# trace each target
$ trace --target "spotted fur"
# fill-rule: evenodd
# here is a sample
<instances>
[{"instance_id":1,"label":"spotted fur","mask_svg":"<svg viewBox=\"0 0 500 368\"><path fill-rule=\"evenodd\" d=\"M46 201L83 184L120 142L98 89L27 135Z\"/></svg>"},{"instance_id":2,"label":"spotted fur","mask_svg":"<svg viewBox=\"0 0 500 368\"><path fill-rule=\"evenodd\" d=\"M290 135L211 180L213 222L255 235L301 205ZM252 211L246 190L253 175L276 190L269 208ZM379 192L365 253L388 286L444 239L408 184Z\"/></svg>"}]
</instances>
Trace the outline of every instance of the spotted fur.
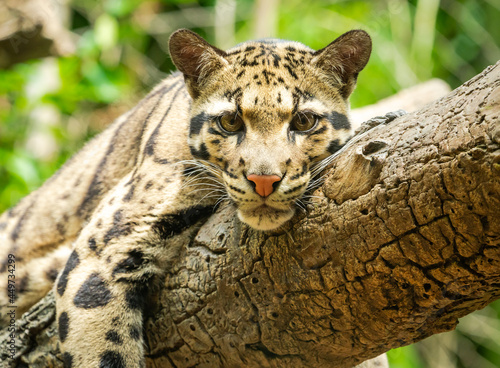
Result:
<instances>
[{"instance_id":1,"label":"spotted fur","mask_svg":"<svg viewBox=\"0 0 500 368\"><path fill-rule=\"evenodd\" d=\"M170 37L171 56L180 71L161 82L146 98L92 141L39 189L0 217L1 272L7 272L7 254L14 254L19 268L16 274L19 281L17 295L18 317L54 286L57 304L57 317L65 367L144 367L143 312L149 289L169 268L182 245L176 239L179 234L192 231L199 218L210 214L217 203L223 200L232 201L241 221L258 230L266 231L280 227L293 217L297 204L313 184L326 158L345 143L352 131L348 116L348 98L354 88L357 76L368 60L371 48L370 37L363 31L348 32L323 49L315 51L299 43L272 39L246 42L226 51L216 49L191 31L179 30ZM264 175L276 177L264 196L250 178ZM5 289L0 295L1 306L9 305ZM239 129L227 130L221 121L227 121Z\"/></svg>"}]
</instances>

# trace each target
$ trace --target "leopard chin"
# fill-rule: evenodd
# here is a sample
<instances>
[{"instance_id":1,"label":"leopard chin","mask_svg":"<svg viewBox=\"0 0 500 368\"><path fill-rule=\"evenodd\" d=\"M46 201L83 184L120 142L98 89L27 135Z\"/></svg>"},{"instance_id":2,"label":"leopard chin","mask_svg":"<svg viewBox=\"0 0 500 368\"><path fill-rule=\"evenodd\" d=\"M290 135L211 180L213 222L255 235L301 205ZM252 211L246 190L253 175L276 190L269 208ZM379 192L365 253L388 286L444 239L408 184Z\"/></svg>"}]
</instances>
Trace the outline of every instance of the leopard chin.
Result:
<instances>
[{"instance_id":1,"label":"leopard chin","mask_svg":"<svg viewBox=\"0 0 500 368\"><path fill-rule=\"evenodd\" d=\"M264 205L251 209L237 209L238 218L243 222L255 229L263 231L272 230L276 229L291 219L295 212L295 208L283 209L277 209L264 204Z\"/></svg>"}]
</instances>

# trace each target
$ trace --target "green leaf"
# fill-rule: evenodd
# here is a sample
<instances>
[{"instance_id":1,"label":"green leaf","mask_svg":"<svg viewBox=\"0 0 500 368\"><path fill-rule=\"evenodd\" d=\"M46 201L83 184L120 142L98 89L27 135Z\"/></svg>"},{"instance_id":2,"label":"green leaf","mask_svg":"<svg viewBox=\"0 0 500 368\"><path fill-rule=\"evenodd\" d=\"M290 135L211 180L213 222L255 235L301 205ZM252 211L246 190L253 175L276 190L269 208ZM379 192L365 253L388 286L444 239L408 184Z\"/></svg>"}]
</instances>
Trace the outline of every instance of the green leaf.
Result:
<instances>
[{"instance_id":1,"label":"green leaf","mask_svg":"<svg viewBox=\"0 0 500 368\"><path fill-rule=\"evenodd\" d=\"M104 13L97 18L95 22L94 29L94 39L97 46L102 50L107 50L113 47L117 44L118 36L119 31L118 30L119 26L117 20L109 14Z\"/></svg>"}]
</instances>

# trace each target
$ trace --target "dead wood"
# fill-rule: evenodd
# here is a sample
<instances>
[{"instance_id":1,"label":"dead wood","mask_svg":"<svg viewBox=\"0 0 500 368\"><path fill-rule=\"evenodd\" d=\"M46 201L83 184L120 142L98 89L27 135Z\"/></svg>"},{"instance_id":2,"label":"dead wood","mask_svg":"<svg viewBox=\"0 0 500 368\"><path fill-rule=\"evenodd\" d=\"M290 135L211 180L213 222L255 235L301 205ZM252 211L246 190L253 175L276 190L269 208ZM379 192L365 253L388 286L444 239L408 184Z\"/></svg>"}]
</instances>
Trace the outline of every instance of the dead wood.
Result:
<instances>
[{"instance_id":1,"label":"dead wood","mask_svg":"<svg viewBox=\"0 0 500 368\"><path fill-rule=\"evenodd\" d=\"M64 25L65 21L66 3L61 0L2 0L0 4L0 68L7 68L13 65L30 59L51 56L67 55L74 51L75 46L70 33Z\"/></svg>"}]
</instances>

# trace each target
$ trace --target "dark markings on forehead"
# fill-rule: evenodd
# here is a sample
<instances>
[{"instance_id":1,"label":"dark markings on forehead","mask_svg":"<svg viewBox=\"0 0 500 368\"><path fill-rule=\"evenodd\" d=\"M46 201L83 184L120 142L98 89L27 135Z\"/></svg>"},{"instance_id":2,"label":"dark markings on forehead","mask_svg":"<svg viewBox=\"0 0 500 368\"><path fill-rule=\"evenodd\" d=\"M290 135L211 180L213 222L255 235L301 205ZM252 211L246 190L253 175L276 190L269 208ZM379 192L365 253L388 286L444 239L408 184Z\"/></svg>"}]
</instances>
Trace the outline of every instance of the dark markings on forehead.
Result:
<instances>
[{"instance_id":1,"label":"dark markings on forehead","mask_svg":"<svg viewBox=\"0 0 500 368\"><path fill-rule=\"evenodd\" d=\"M303 65L305 60L304 56L301 56L301 57L297 59L295 58L296 54L295 53L287 52L285 56L285 60L289 63L289 65L297 67L298 66Z\"/></svg>"},{"instance_id":2,"label":"dark markings on forehead","mask_svg":"<svg viewBox=\"0 0 500 368\"><path fill-rule=\"evenodd\" d=\"M284 65L287 70L292 77L297 80L298 78L297 74L294 71L290 65L286 64Z\"/></svg>"},{"instance_id":3,"label":"dark markings on forehead","mask_svg":"<svg viewBox=\"0 0 500 368\"><path fill-rule=\"evenodd\" d=\"M267 84L269 85L270 83L271 78L269 77L274 77L275 75L276 74L265 69L262 72L262 73L264 76Z\"/></svg>"},{"instance_id":4,"label":"dark markings on forehead","mask_svg":"<svg viewBox=\"0 0 500 368\"><path fill-rule=\"evenodd\" d=\"M242 49L238 49L233 51L227 52L228 57L229 56L237 55L243 52L243 50Z\"/></svg>"},{"instance_id":5,"label":"dark markings on forehead","mask_svg":"<svg viewBox=\"0 0 500 368\"><path fill-rule=\"evenodd\" d=\"M254 59L254 60L249 62L246 58L241 61L241 66L247 67L248 66L255 66L259 65L258 61Z\"/></svg>"},{"instance_id":6,"label":"dark markings on forehead","mask_svg":"<svg viewBox=\"0 0 500 368\"><path fill-rule=\"evenodd\" d=\"M285 41L278 40L262 40L258 43L246 46L243 44L239 50L232 51L228 52L228 56L237 55L235 61L241 66L245 67L252 66L265 65L277 68L283 66L288 69L291 74L296 80L297 72L292 69L305 63L306 55L312 55L312 50L301 49L290 45L284 47L279 44ZM284 59L285 61L284 65L282 65Z\"/></svg>"},{"instance_id":7,"label":"dark markings on forehead","mask_svg":"<svg viewBox=\"0 0 500 368\"><path fill-rule=\"evenodd\" d=\"M245 73L246 70L244 69L241 71L240 71L236 77L236 79L240 79Z\"/></svg>"},{"instance_id":8,"label":"dark markings on forehead","mask_svg":"<svg viewBox=\"0 0 500 368\"><path fill-rule=\"evenodd\" d=\"M274 60L273 63L274 67L279 67L281 59L281 57L277 54L273 53L272 56Z\"/></svg>"},{"instance_id":9,"label":"dark markings on forehead","mask_svg":"<svg viewBox=\"0 0 500 368\"><path fill-rule=\"evenodd\" d=\"M292 95L294 99L294 102L300 100L301 98L305 101L309 101L313 99L315 97L310 92L302 90L297 87L295 87L293 92Z\"/></svg>"},{"instance_id":10,"label":"dark markings on forehead","mask_svg":"<svg viewBox=\"0 0 500 368\"><path fill-rule=\"evenodd\" d=\"M258 59L265 56L270 56L274 58L273 55L276 55L276 51L274 51L278 48L274 45L270 44L260 44L259 47L260 50L258 54L256 56L255 54L255 59ZM270 58L268 57L264 59L270 60Z\"/></svg>"},{"instance_id":11,"label":"dark markings on forehead","mask_svg":"<svg viewBox=\"0 0 500 368\"><path fill-rule=\"evenodd\" d=\"M256 127L262 126L262 121L269 121L270 118L273 121L277 121L281 122L286 121L290 118L290 113L276 109L276 105L272 104L266 104L266 106L258 106L254 108L252 107L256 105L253 105L244 110L244 115L242 111L241 116L244 116L244 119L252 122L252 125ZM266 124L265 129L269 129Z\"/></svg>"},{"instance_id":12,"label":"dark markings on forehead","mask_svg":"<svg viewBox=\"0 0 500 368\"><path fill-rule=\"evenodd\" d=\"M232 90L228 90L224 93L224 97L231 101L232 101L234 97L237 101L238 100L241 98L242 93L242 89L241 87L237 87L237 88L231 91Z\"/></svg>"},{"instance_id":13,"label":"dark markings on forehead","mask_svg":"<svg viewBox=\"0 0 500 368\"><path fill-rule=\"evenodd\" d=\"M298 91L297 86L295 89L296 91L292 92L293 108L293 112L294 114L297 110L300 100L300 98L302 94L300 90L299 89L299 93L297 93L297 89Z\"/></svg>"},{"instance_id":14,"label":"dark markings on forehead","mask_svg":"<svg viewBox=\"0 0 500 368\"><path fill-rule=\"evenodd\" d=\"M256 59L261 57L265 55L266 55L266 51L264 47L263 46L262 44L261 46L261 50L259 54L255 56Z\"/></svg>"}]
</instances>

